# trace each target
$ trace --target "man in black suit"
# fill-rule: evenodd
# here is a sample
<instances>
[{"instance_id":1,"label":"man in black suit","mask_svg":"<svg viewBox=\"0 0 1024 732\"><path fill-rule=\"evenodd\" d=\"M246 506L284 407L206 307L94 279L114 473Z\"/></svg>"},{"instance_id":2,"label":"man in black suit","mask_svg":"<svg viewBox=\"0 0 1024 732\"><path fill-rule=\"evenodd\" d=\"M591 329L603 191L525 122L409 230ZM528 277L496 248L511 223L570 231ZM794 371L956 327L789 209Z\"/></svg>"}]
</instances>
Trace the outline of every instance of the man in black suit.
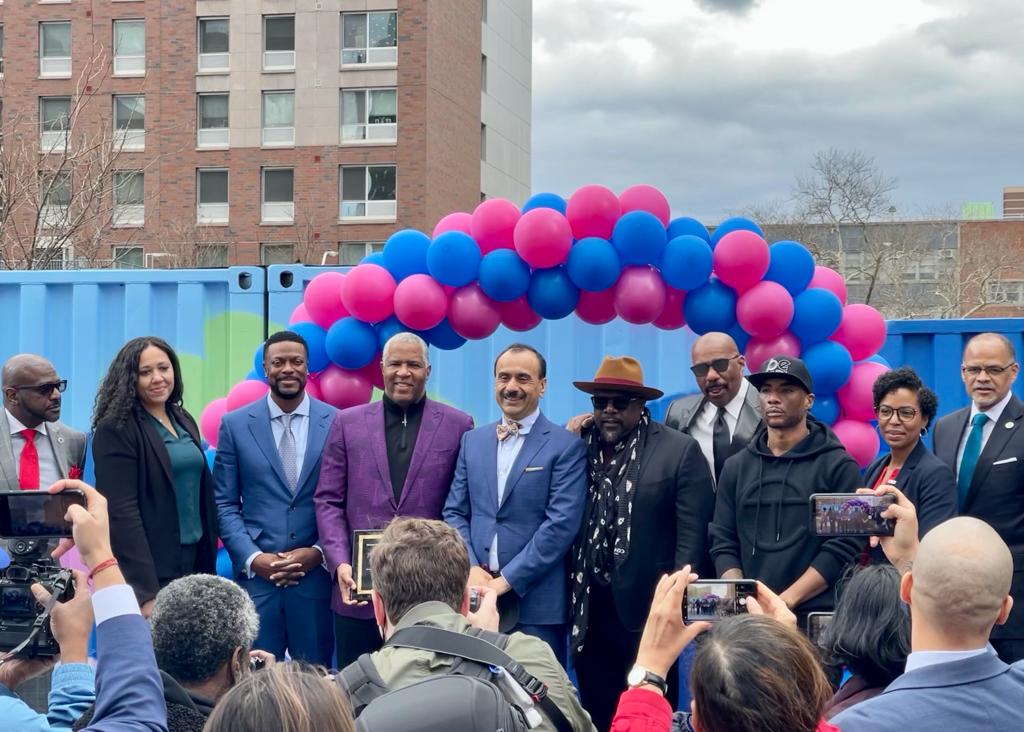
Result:
<instances>
[{"instance_id":1,"label":"man in black suit","mask_svg":"<svg viewBox=\"0 0 1024 732\"><path fill-rule=\"evenodd\" d=\"M1019 372L1014 346L1005 336L994 333L982 333L969 340L963 352L961 375L972 404L945 416L937 422L934 435L934 452L956 472L960 513L978 518L990 524L1011 549L1014 567L1010 596L1016 600L1007 622L992 631L992 644L1006 663L1024 659L1024 428L1024 404L1010 390Z\"/></svg>"},{"instance_id":2,"label":"man in black suit","mask_svg":"<svg viewBox=\"0 0 1024 732\"><path fill-rule=\"evenodd\" d=\"M573 550L571 647L582 700L598 729L609 730L619 695L626 688L626 677L637 651L644 622L659 577L688 565L699 567L707 552L707 527L714 511L714 493L711 475L696 440L652 421L644 402L661 397L662 391L644 385L641 364L631 357L605 357L594 380L573 382L576 387L592 395L593 423L581 432L587 447L588 487L583 526ZM666 682L669 700L675 705L678 688L675 666Z\"/></svg>"}]
</instances>

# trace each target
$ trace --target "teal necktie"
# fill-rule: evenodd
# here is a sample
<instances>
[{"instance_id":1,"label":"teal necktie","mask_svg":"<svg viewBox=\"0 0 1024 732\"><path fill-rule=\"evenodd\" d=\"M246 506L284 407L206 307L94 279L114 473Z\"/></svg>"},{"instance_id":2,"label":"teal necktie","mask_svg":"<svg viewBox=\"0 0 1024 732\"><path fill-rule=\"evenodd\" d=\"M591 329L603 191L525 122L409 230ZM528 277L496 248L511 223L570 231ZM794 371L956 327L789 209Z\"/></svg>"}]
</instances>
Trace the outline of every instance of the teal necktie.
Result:
<instances>
[{"instance_id":1,"label":"teal necktie","mask_svg":"<svg viewBox=\"0 0 1024 732\"><path fill-rule=\"evenodd\" d=\"M988 418L986 414L978 413L972 420L972 427L967 439L959 470L957 485L960 511L963 511L966 499L974 472L981 453L983 430Z\"/></svg>"}]
</instances>

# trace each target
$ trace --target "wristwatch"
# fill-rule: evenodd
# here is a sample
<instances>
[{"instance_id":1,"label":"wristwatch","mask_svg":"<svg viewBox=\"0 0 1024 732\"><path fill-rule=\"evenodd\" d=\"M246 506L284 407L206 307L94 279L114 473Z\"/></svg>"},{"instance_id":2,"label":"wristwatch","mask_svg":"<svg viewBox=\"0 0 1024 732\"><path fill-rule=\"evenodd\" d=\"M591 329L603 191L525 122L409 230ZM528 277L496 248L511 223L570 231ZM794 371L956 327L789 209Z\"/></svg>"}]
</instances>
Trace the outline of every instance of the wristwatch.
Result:
<instances>
[{"instance_id":1,"label":"wristwatch","mask_svg":"<svg viewBox=\"0 0 1024 732\"><path fill-rule=\"evenodd\" d=\"M637 665L632 668L627 677L627 684L629 688L635 688L645 684L649 684L658 688L663 695L667 695L668 687L666 679L652 672L641 666Z\"/></svg>"}]
</instances>

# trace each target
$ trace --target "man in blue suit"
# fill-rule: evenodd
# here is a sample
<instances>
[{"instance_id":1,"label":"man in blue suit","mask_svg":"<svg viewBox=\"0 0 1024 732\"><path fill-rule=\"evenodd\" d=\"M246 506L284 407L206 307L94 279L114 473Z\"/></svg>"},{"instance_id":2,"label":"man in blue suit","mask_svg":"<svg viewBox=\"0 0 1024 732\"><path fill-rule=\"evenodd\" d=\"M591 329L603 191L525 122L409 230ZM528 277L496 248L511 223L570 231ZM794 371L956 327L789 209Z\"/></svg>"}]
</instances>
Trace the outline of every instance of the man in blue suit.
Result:
<instances>
[{"instance_id":1,"label":"man in blue suit","mask_svg":"<svg viewBox=\"0 0 1024 732\"><path fill-rule=\"evenodd\" d=\"M566 654L568 554L581 524L586 491L585 445L579 438L545 418L538 407L546 387L546 362L539 352L527 345L510 344L495 362L495 395L503 415L501 420L464 433L451 490L443 514L446 521L460 532L469 549L471 564L470 585L488 585L498 592L503 632L521 631L546 640L564 665Z\"/></svg>"},{"instance_id":2,"label":"man in blue suit","mask_svg":"<svg viewBox=\"0 0 1024 732\"><path fill-rule=\"evenodd\" d=\"M336 409L306 395L308 347L302 337L287 330L270 335L264 347L264 368L270 389L267 397L223 416L214 468L220 535L232 561L237 580L251 594L261 620L255 646L282 658L287 649L291 657L329 666L333 650L333 625L330 607L331 579L323 565L323 554L317 543L318 537L313 498L319 475L321 457Z\"/></svg>"}]
</instances>

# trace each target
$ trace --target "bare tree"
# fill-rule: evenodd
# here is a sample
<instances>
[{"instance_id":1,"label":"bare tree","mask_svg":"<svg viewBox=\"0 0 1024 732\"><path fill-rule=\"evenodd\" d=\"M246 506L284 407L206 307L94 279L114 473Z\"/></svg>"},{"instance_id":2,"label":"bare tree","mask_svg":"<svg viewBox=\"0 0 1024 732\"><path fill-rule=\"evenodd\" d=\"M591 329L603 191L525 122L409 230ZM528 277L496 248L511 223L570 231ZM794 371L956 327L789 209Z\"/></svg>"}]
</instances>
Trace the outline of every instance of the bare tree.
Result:
<instances>
[{"instance_id":1,"label":"bare tree","mask_svg":"<svg viewBox=\"0 0 1024 732\"><path fill-rule=\"evenodd\" d=\"M944 318L970 317L982 314L985 309L991 307L1019 306L1019 302L1010 300L1007 288L1010 281L1019 281L1013 276L1021 270L1018 251L1024 242L1024 238L1019 229L1011 227L992 227L976 240L972 240L969 246L961 246L959 267L953 276L942 279L934 294L944 303L940 316Z\"/></svg>"}]
</instances>

